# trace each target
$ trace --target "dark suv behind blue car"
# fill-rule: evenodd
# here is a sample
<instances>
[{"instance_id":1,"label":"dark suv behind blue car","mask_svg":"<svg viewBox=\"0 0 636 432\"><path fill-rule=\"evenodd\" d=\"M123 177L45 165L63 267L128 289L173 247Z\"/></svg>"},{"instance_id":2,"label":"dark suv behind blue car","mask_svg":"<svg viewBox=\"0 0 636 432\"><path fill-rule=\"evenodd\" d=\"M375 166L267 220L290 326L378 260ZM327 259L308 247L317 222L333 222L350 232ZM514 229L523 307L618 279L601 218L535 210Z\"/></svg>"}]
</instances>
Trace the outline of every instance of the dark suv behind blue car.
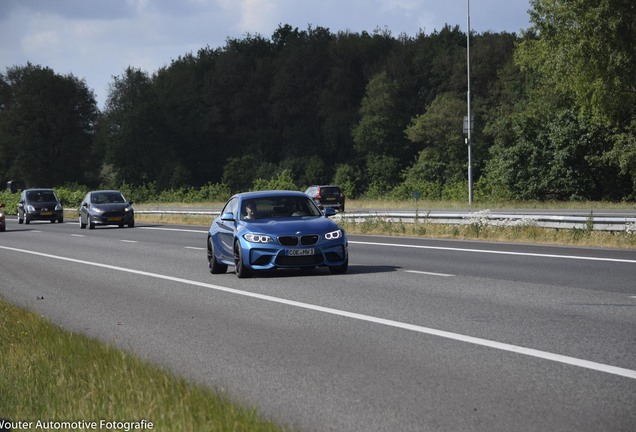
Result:
<instances>
[{"instance_id":1,"label":"dark suv behind blue car","mask_svg":"<svg viewBox=\"0 0 636 432\"><path fill-rule=\"evenodd\" d=\"M62 204L52 189L27 189L22 191L17 207L18 217L18 224L24 223L28 224L32 221L37 220L43 220L53 222L63 223L63 208Z\"/></svg>"}]
</instances>

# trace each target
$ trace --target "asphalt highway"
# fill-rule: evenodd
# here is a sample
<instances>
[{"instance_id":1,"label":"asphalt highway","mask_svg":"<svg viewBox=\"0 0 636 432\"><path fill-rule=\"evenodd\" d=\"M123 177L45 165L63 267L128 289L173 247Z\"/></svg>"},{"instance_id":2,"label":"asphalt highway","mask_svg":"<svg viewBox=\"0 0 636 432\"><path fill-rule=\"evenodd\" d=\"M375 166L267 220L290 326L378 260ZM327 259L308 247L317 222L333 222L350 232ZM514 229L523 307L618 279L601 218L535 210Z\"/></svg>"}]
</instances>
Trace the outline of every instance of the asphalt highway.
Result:
<instances>
[{"instance_id":1,"label":"asphalt highway","mask_svg":"<svg viewBox=\"0 0 636 432\"><path fill-rule=\"evenodd\" d=\"M279 271L239 280L233 272L216 276L208 272L205 248L207 227L139 224L134 228L98 227L94 230L80 230L78 223L20 225L10 217L6 232L0 234L0 295L9 302L35 310L58 325L103 340L217 390L279 422L308 431L633 431L636 419L636 250L577 248L389 237L349 236L350 268L346 275L332 275L325 268L309 272Z\"/></svg>"}]
</instances>

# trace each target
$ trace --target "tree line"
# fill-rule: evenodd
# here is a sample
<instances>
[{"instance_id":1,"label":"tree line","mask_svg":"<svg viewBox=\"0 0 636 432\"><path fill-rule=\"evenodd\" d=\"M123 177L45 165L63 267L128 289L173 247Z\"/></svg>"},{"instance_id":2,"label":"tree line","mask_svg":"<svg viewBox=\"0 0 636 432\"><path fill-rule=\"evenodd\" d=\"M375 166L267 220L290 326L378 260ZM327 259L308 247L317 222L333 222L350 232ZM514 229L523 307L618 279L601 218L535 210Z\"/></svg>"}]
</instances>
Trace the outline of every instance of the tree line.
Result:
<instances>
[{"instance_id":1,"label":"tree line","mask_svg":"<svg viewBox=\"0 0 636 432\"><path fill-rule=\"evenodd\" d=\"M409 198L414 191L427 199L465 199L467 195L467 149L462 125L467 103L466 33L449 25L430 34L393 36L387 29L370 32L331 32L328 28L310 26L304 30L281 24L269 38L254 34L227 40L223 47L203 47L196 53L187 53L151 74L132 67L112 79L104 110L100 111L86 82L72 75L60 75L47 67L30 64L8 67L0 76L0 182L19 178L32 187L80 184L89 187L141 186L158 190L219 185L232 192L247 190L282 176L301 189L311 184L338 183L349 196ZM632 0L576 1L533 0L530 4L531 27L520 34L487 32L470 34L471 100L473 120L473 173L476 199L635 200L636 192L636 4Z\"/></svg>"}]
</instances>

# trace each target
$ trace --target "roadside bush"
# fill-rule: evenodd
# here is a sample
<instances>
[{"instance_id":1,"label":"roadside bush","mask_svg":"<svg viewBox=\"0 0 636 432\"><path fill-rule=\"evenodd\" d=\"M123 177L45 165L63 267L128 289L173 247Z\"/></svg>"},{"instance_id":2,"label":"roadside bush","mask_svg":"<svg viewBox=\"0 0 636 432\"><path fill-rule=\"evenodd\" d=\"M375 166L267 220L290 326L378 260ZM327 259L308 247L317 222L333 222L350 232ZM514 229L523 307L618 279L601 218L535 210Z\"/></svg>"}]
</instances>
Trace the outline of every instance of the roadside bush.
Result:
<instances>
[{"instance_id":1,"label":"roadside bush","mask_svg":"<svg viewBox=\"0 0 636 432\"><path fill-rule=\"evenodd\" d=\"M261 190L299 190L298 186L294 183L291 171L292 170L284 169L277 174L274 178L268 180L260 178L256 179L253 183L252 190L256 191Z\"/></svg>"},{"instance_id":2,"label":"roadside bush","mask_svg":"<svg viewBox=\"0 0 636 432\"><path fill-rule=\"evenodd\" d=\"M2 191L0 194L0 203L4 203L4 211L6 214L15 215L17 214L17 204L19 199L20 193L13 193L6 191Z\"/></svg>"},{"instance_id":3,"label":"roadside bush","mask_svg":"<svg viewBox=\"0 0 636 432\"><path fill-rule=\"evenodd\" d=\"M65 186L54 189L58 197L61 201L65 209L70 208L79 208L82 200L88 191L88 188L80 185L65 185Z\"/></svg>"}]
</instances>

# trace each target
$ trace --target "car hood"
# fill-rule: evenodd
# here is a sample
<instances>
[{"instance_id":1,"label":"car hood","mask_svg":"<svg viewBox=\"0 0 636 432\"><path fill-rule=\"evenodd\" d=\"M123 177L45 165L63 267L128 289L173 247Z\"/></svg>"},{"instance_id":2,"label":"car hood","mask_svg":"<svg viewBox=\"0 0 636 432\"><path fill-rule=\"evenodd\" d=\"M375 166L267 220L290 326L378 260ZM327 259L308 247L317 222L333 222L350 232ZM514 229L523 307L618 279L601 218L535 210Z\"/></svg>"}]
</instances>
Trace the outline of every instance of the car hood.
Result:
<instances>
[{"instance_id":1,"label":"car hood","mask_svg":"<svg viewBox=\"0 0 636 432\"><path fill-rule=\"evenodd\" d=\"M240 227L239 229L252 232L259 233L277 235L296 235L317 234L336 230L340 228L336 223L329 219L324 217L301 217L299 218L266 219L251 221L243 221L239 222Z\"/></svg>"},{"instance_id":2,"label":"car hood","mask_svg":"<svg viewBox=\"0 0 636 432\"><path fill-rule=\"evenodd\" d=\"M91 207L100 209L103 211L115 211L122 210L130 206L129 205L128 203L106 203L104 204L92 204Z\"/></svg>"},{"instance_id":3,"label":"car hood","mask_svg":"<svg viewBox=\"0 0 636 432\"><path fill-rule=\"evenodd\" d=\"M55 206L59 204L59 202L53 201L38 201L36 202L27 202L26 205L32 205L35 207L39 208L44 207L48 207L55 208Z\"/></svg>"}]
</instances>

